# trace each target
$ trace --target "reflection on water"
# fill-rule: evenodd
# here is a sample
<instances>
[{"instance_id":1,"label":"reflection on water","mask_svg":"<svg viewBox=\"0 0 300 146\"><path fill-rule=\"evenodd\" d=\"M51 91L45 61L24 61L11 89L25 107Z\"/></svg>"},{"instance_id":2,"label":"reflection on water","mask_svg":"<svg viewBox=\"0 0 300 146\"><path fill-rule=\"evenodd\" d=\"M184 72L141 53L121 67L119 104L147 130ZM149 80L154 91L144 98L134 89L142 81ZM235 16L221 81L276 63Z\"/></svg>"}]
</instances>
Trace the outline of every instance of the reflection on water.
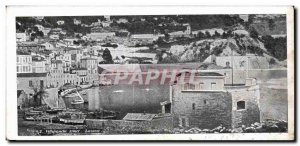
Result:
<instances>
[{"instance_id":1,"label":"reflection on water","mask_svg":"<svg viewBox=\"0 0 300 146\"><path fill-rule=\"evenodd\" d=\"M123 118L126 114L130 112L143 113L143 112L150 113L157 113L161 111L160 102L164 101L169 100L169 85L141 85L137 86L129 85L114 85L110 86L103 86L92 88L87 90L87 95L82 95L85 101L88 101L83 105L70 105L71 101L78 98L64 98L68 102L67 107L72 108L82 108L90 110L88 111L93 111L102 109L107 110L111 110L119 112L118 119Z\"/></svg>"}]
</instances>

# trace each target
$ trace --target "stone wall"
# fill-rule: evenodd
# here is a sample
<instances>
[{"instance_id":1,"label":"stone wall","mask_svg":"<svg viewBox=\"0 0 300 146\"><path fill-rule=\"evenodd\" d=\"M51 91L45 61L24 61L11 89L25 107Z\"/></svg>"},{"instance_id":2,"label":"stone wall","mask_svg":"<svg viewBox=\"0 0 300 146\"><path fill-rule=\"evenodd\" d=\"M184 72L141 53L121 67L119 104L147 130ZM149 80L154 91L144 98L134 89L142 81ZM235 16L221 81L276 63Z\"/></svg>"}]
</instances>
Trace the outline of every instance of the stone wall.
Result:
<instances>
[{"instance_id":1,"label":"stone wall","mask_svg":"<svg viewBox=\"0 0 300 146\"><path fill-rule=\"evenodd\" d=\"M233 87L227 88L228 90L232 95L232 122L233 122L232 126L233 128L240 127L243 125L248 126L256 122L260 122L260 114L259 101L260 95L259 86L255 85L257 86L249 86ZM237 102L240 101L245 101L245 109L242 109L238 110L237 107Z\"/></svg>"},{"instance_id":2,"label":"stone wall","mask_svg":"<svg viewBox=\"0 0 300 146\"><path fill-rule=\"evenodd\" d=\"M40 81L42 80L44 81L44 85L45 87L47 83L46 78L47 77L18 77L17 80L17 90L24 90L26 94L32 93L32 94L34 93L33 88L38 88L39 90L40 86ZM29 81L32 81L32 87L29 86Z\"/></svg>"},{"instance_id":3,"label":"stone wall","mask_svg":"<svg viewBox=\"0 0 300 146\"><path fill-rule=\"evenodd\" d=\"M197 91L181 92L175 89L173 89L174 94L173 97L172 113L174 116L174 126L192 127L207 128L213 128L218 126L221 124L226 127L231 127L232 121L232 103L231 94L226 92L209 92Z\"/></svg>"},{"instance_id":4,"label":"stone wall","mask_svg":"<svg viewBox=\"0 0 300 146\"><path fill-rule=\"evenodd\" d=\"M87 128L92 129L103 129L108 127L114 129L120 129L125 128L138 129L144 131L150 131L156 129L160 130L163 129L172 129L173 127L172 122L173 118L170 116L168 117L163 117L151 120L152 121L134 121L118 120L114 120L96 119L86 119L85 122L87 126Z\"/></svg>"}]
</instances>

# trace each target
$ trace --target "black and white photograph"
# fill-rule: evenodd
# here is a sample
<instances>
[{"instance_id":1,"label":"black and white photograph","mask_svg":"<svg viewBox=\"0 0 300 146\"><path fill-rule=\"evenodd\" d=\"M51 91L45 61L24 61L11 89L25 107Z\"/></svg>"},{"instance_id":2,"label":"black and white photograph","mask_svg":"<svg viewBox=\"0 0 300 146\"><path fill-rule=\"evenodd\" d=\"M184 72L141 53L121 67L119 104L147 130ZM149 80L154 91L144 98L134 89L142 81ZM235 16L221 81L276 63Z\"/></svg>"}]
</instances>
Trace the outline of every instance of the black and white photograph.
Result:
<instances>
[{"instance_id":1,"label":"black and white photograph","mask_svg":"<svg viewBox=\"0 0 300 146\"><path fill-rule=\"evenodd\" d=\"M229 140L240 140L233 136L240 133L247 140L255 139L253 135L258 139L274 140L275 136L263 136L259 138L259 134L276 134L284 140L294 139L294 92L294 69L293 22L293 7L281 7L286 11L275 13L225 13L177 13L147 14L143 13L127 14L111 14L63 15L16 15L10 20L15 25L9 26L16 32L9 32L14 38L14 48L9 48L14 54L9 65L16 72L11 74L15 79L15 87L10 89L14 104L8 104L15 113L11 115L16 121L16 137L53 137L58 136L62 139L73 136L124 136L167 135L180 137L185 135L202 136L194 139L203 140L208 136L227 136L220 139ZM164 140L170 140L167 136Z\"/></svg>"}]
</instances>

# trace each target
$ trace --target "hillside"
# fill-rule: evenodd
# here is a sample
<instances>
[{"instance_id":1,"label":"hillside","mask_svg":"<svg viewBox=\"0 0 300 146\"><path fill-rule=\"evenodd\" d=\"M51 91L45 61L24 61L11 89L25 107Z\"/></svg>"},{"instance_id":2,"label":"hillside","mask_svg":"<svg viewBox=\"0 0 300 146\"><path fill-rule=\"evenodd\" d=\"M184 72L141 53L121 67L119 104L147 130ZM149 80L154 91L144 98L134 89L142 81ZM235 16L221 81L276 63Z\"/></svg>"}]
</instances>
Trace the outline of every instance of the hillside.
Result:
<instances>
[{"instance_id":1,"label":"hillside","mask_svg":"<svg viewBox=\"0 0 300 146\"><path fill-rule=\"evenodd\" d=\"M241 36L237 36L229 37L225 39L221 38L211 39L206 39L200 40L196 42L193 42L187 45L177 45L173 46L163 55L162 63L173 63L196 62L202 62L208 57L213 54L217 56L229 56L233 55L236 56L240 56L248 54L255 54L259 56L264 56L270 64L274 65L276 64L280 66L284 66L284 62L281 62L283 58L277 58L274 54L271 49L267 49L265 43L260 39L255 39L246 34ZM286 50L286 48L278 48L276 49ZM282 51L279 53L287 53ZM283 54L279 56L284 56Z\"/></svg>"}]
</instances>

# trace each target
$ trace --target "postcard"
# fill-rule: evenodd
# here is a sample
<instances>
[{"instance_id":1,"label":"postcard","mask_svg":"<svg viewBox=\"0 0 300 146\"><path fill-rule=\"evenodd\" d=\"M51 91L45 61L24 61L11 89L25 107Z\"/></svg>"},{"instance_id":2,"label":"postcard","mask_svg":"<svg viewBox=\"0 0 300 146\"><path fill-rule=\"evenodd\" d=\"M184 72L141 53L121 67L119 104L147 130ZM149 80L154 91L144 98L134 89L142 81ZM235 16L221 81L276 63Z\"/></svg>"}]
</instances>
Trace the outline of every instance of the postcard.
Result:
<instances>
[{"instance_id":1,"label":"postcard","mask_svg":"<svg viewBox=\"0 0 300 146\"><path fill-rule=\"evenodd\" d=\"M290 6L221 7L197 6L80 6L7 6L7 59L6 134L8 140L96 140L113 141L140 140L149 141L153 140L220 141L232 140L241 141L246 140L291 141L295 140L294 50L294 7Z\"/></svg>"}]
</instances>

